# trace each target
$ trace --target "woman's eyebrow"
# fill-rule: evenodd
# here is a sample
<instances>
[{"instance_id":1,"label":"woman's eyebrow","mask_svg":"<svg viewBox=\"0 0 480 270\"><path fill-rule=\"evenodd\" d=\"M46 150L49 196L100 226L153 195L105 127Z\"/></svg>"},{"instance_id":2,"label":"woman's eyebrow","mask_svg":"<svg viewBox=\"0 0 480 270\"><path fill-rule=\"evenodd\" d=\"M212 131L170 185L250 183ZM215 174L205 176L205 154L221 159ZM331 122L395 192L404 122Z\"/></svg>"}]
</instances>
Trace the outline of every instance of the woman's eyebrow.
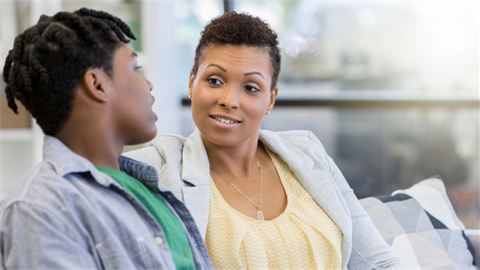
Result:
<instances>
[{"instance_id":1,"label":"woman's eyebrow","mask_svg":"<svg viewBox=\"0 0 480 270\"><path fill-rule=\"evenodd\" d=\"M212 66L218 67L219 69L226 73L227 73L227 70L221 66L216 64L211 63L213 64L208 65L204 70L209 67Z\"/></svg>"},{"instance_id":2,"label":"woman's eyebrow","mask_svg":"<svg viewBox=\"0 0 480 270\"><path fill-rule=\"evenodd\" d=\"M255 72L252 72L244 73L244 76L247 76L256 74L262 77L263 79L264 80L265 80L264 76L259 72L253 71Z\"/></svg>"}]
</instances>

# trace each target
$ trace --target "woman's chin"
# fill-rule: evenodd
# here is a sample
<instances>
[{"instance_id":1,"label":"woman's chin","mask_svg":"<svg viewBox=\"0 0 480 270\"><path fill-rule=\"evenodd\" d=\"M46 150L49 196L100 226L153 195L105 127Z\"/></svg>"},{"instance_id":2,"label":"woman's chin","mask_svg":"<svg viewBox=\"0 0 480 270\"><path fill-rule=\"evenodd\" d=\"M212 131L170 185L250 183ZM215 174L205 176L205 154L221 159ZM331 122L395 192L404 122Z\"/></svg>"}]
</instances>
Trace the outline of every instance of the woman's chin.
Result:
<instances>
[{"instance_id":1,"label":"woman's chin","mask_svg":"<svg viewBox=\"0 0 480 270\"><path fill-rule=\"evenodd\" d=\"M201 132L204 143L206 143L220 147L228 148L237 146L241 144L241 142L238 137L234 134L229 135L221 134L206 134Z\"/></svg>"}]
</instances>

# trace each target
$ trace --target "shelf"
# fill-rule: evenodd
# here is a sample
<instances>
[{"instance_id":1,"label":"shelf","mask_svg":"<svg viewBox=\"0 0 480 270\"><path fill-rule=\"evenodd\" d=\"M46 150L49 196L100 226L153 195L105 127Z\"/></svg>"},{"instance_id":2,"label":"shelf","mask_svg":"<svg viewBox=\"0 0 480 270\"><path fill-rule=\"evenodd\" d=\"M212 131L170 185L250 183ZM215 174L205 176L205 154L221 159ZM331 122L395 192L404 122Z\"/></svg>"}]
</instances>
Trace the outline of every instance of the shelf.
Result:
<instances>
[{"instance_id":1,"label":"shelf","mask_svg":"<svg viewBox=\"0 0 480 270\"><path fill-rule=\"evenodd\" d=\"M300 90L291 90L283 91L279 90L277 100L312 100L335 101L401 101L405 102L412 101L439 102L439 101L452 102L479 102L480 100L479 93L475 91L409 91L387 90L378 91L370 90L340 90L322 91Z\"/></svg>"},{"instance_id":2,"label":"shelf","mask_svg":"<svg viewBox=\"0 0 480 270\"><path fill-rule=\"evenodd\" d=\"M480 108L480 100L479 93L474 91L467 92L453 91L448 92L432 91L428 92L397 91L388 90L383 91L353 90L335 90L329 91L297 90L290 89L281 91L280 89L274 106L300 106L358 108L396 108L419 107L434 107L457 108L467 107ZM190 106L191 103L188 97L183 97L181 102L183 106Z\"/></svg>"},{"instance_id":3,"label":"shelf","mask_svg":"<svg viewBox=\"0 0 480 270\"><path fill-rule=\"evenodd\" d=\"M16 141L31 141L33 138L33 131L30 129L24 128L26 129L0 129L0 141L3 142L7 141L11 142Z\"/></svg>"}]
</instances>

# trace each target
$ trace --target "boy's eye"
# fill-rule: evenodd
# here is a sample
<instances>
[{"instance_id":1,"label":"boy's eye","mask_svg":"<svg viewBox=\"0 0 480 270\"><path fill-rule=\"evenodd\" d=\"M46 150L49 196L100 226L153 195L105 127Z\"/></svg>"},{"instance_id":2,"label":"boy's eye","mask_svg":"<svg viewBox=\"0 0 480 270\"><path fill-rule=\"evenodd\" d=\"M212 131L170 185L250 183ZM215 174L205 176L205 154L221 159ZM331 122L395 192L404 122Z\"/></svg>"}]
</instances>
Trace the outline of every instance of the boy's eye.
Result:
<instances>
[{"instance_id":1,"label":"boy's eye","mask_svg":"<svg viewBox=\"0 0 480 270\"><path fill-rule=\"evenodd\" d=\"M245 87L247 91L254 92L256 92L261 91L259 89L255 87L250 85L246 85Z\"/></svg>"},{"instance_id":2,"label":"boy's eye","mask_svg":"<svg viewBox=\"0 0 480 270\"><path fill-rule=\"evenodd\" d=\"M137 66L134 68L135 72L137 72L142 75L144 75L142 68L142 66Z\"/></svg>"},{"instance_id":3,"label":"boy's eye","mask_svg":"<svg viewBox=\"0 0 480 270\"><path fill-rule=\"evenodd\" d=\"M207 79L210 84L219 85L221 84L221 81L215 78L209 78Z\"/></svg>"}]
</instances>

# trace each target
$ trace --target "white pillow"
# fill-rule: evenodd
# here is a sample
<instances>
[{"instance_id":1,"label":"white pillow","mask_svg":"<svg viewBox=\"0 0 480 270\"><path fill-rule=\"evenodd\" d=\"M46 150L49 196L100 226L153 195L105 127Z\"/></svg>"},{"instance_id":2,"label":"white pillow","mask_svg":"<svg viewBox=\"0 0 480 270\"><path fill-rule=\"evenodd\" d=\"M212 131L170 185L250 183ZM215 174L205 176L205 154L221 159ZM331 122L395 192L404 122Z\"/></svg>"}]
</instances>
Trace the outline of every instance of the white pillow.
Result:
<instances>
[{"instance_id":1,"label":"white pillow","mask_svg":"<svg viewBox=\"0 0 480 270\"><path fill-rule=\"evenodd\" d=\"M465 227L456 215L446 193L443 182L435 178L431 178L422 181L408 189L396 191L389 195L360 199L361 204L369 215L382 236L402 262L410 269L477 269L473 247L470 240L465 234Z\"/></svg>"}]
</instances>

